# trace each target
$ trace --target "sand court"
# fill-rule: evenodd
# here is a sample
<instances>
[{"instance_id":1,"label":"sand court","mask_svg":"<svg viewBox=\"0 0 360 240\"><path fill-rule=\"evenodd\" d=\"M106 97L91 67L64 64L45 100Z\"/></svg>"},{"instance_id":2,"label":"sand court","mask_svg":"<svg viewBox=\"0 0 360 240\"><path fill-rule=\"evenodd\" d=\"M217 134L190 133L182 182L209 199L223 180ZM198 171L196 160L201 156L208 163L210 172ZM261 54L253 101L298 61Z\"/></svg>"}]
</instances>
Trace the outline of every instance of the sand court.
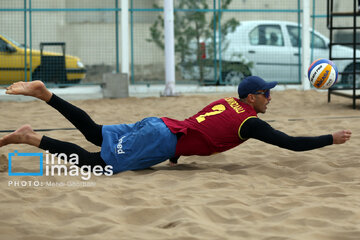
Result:
<instances>
[{"instance_id":1,"label":"sand court","mask_svg":"<svg viewBox=\"0 0 360 240\"><path fill-rule=\"evenodd\" d=\"M305 239L358 240L360 235L360 147L360 110L352 110L352 102L348 99L332 95L332 102L328 105L326 92L287 90L272 92L272 100L265 115L259 114L260 118L268 121L275 128L293 136L309 136L327 134L344 129L351 129L353 133L349 142L306 152L293 152L250 139L243 144L229 151L207 157L193 156L180 158L178 166L170 167L166 161L147 170L125 172L111 176L92 177L85 182L81 177L63 176L8 176L8 152L42 152L38 149L25 145L10 145L0 148L0 200L2 208L0 212L0 239L200 239L286 239L301 240ZM83 109L99 124L133 123L149 116L183 119L193 115L210 102L232 94L211 94L207 95L190 95L167 98L133 98L71 101ZM26 102L0 102L0 130L15 129L28 122L34 129L53 128L73 128L71 124L55 110L40 101ZM42 132L50 137L75 143L91 151L99 151L98 147L91 144L76 129ZM34 186L35 182L43 182L44 186ZM11 183L18 181L18 186Z\"/></svg>"}]
</instances>

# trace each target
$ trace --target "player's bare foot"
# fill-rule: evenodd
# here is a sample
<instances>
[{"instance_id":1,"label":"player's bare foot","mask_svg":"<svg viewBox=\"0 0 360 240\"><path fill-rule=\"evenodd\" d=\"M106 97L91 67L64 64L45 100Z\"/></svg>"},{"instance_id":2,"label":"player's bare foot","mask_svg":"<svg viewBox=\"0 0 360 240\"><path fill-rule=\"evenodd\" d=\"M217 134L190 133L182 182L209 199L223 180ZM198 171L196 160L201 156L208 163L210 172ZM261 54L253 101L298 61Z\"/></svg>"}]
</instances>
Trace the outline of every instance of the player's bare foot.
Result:
<instances>
[{"instance_id":1,"label":"player's bare foot","mask_svg":"<svg viewBox=\"0 0 360 240\"><path fill-rule=\"evenodd\" d=\"M17 82L9 86L6 91L7 94L18 95L22 95L35 97L41 100L48 102L51 98L52 94L46 87L42 81L36 80L37 81L25 82Z\"/></svg>"},{"instance_id":2,"label":"player's bare foot","mask_svg":"<svg viewBox=\"0 0 360 240\"><path fill-rule=\"evenodd\" d=\"M38 147L40 143L42 136L33 131L30 125L24 125L18 129L12 133L11 133L0 138L0 147L10 144L21 144L21 143L33 145Z\"/></svg>"}]
</instances>

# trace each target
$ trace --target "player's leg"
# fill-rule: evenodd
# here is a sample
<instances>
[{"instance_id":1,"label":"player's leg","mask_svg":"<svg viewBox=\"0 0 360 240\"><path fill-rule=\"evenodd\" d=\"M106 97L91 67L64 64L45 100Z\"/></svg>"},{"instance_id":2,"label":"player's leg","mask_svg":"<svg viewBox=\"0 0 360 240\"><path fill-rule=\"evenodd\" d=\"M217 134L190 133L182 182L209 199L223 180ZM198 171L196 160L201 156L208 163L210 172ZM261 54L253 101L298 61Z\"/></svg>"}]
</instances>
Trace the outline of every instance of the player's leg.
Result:
<instances>
[{"instance_id":1,"label":"player's leg","mask_svg":"<svg viewBox=\"0 0 360 240\"><path fill-rule=\"evenodd\" d=\"M85 136L87 140L100 147L102 143L102 126L95 123L86 112L62 99L57 96L49 91L46 87L43 82L39 81L33 81L31 82L19 82L15 83L8 87L6 93L8 94L19 95L32 96L44 101L57 110L75 126Z\"/></svg>"},{"instance_id":2,"label":"player's leg","mask_svg":"<svg viewBox=\"0 0 360 240\"><path fill-rule=\"evenodd\" d=\"M12 133L11 133L0 138L0 147L10 144L26 144L31 145L37 147L39 147L41 141L42 135L39 134L33 131L30 125L24 125Z\"/></svg>"},{"instance_id":3,"label":"player's leg","mask_svg":"<svg viewBox=\"0 0 360 240\"><path fill-rule=\"evenodd\" d=\"M77 154L79 161L78 166L80 167L85 165L86 166L94 167L95 166L102 166L104 169L106 165L107 165L101 157L99 152L89 152L77 145L72 143L62 141L45 136L43 136L40 143L39 148L46 150L53 154L58 153L58 154L63 153L67 156L69 160L72 154Z\"/></svg>"},{"instance_id":4,"label":"player's leg","mask_svg":"<svg viewBox=\"0 0 360 240\"><path fill-rule=\"evenodd\" d=\"M44 136L33 131L30 125L24 125L18 129L14 132L0 138L0 147L10 144L26 144L41 148L41 149L46 150L53 154L58 153L64 153L69 159L71 154L77 154L79 158L79 162L78 166L80 167L84 165L91 166L91 167L99 165L105 168L106 164L100 156L100 152L92 153L87 151L75 144L54 139Z\"/></svg>"},{"instance_id":5,"label":"player's leg","mask_svg":"<svg viewBox=\"0 0 360 240\"><path fill-rule=\"evenodd\" d=\"M22 82L22 81L14 83L8 87L7 86L6 93L8 93L6 94L31 96L37 98L46 102L50 100L52 94L46 87L43 82L36 80L38 81L26 82Z\"/></svg>"},{"instance_id":6,"label":"player's leg","mask_svg":"<svg viewBox=\"0 0 360 240\"><path fill-rule=\"evenodd\" d=\"M57 110L77 128L85 137L89 141L97 146L101 146L103 140L102 135L102 125L96 124L90 117L86 112L64 100L57 96L58 95L53 94L51 98L47 103L51 106Z\"/></svg>"}]
</instances>

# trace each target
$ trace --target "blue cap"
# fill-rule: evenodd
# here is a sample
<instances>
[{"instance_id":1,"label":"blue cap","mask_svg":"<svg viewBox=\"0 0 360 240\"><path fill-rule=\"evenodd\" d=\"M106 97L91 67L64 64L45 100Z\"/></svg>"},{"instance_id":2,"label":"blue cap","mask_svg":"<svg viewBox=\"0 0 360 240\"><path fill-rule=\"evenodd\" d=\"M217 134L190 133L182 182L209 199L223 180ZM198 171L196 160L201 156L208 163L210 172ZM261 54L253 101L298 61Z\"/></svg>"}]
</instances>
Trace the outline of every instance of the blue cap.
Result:
<instances>
[{"instance_id":1,"label":"blue cap","mask_svg":"<svg viewBox=\"0 0 360 240\"><path fill-rule=\"evenodd\" d=\"M248 76L242 80L238 87L238 90L239 98L245 98L249 95L247 94L253 94L260 90L266 90L274 88L278 83L277 81L269 82L267 82L261 78L257 76Z\"/></svg>"}]
</instances>

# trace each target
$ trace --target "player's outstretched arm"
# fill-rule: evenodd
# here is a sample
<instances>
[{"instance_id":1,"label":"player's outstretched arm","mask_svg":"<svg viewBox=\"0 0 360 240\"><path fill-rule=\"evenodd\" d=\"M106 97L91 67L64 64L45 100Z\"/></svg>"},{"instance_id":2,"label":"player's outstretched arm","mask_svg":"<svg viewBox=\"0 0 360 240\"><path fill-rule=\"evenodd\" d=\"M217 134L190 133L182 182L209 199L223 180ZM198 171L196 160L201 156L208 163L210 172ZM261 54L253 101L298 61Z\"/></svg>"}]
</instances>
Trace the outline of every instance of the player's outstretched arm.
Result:
<instances>
[{"instance_id":1,"label":"player's outstretched arm","mask_svg":"<svg viewBox=\"0 0 360 240\"><path fill-rule=\"evenodd\" d=\"M262 120L257 118L249 118L243 125L240 134L241 137L246 138L254 138L264 142L278 146L289 150L296 151L306 151L315 149L323 147L334 144L341 144L345 142L350 139L351 134L351 130L344 130L336 132L332 134L323 135L319 136L307 137L296 137L290 136L278 130L272 128L269 124Z\"/></svg>"},{"instance_id":2,"label":"player's outstretched arm","mask_svg":"<svg viewBox=\"0 0 360 240\"><path fill-rule=\"evenodd\" d=\"M342 131L338 131L332 134L333 138L333 144L342 144L349 140L350 140L352 132L349 130L340 130Z\"/></svg>"}]
</instances>

